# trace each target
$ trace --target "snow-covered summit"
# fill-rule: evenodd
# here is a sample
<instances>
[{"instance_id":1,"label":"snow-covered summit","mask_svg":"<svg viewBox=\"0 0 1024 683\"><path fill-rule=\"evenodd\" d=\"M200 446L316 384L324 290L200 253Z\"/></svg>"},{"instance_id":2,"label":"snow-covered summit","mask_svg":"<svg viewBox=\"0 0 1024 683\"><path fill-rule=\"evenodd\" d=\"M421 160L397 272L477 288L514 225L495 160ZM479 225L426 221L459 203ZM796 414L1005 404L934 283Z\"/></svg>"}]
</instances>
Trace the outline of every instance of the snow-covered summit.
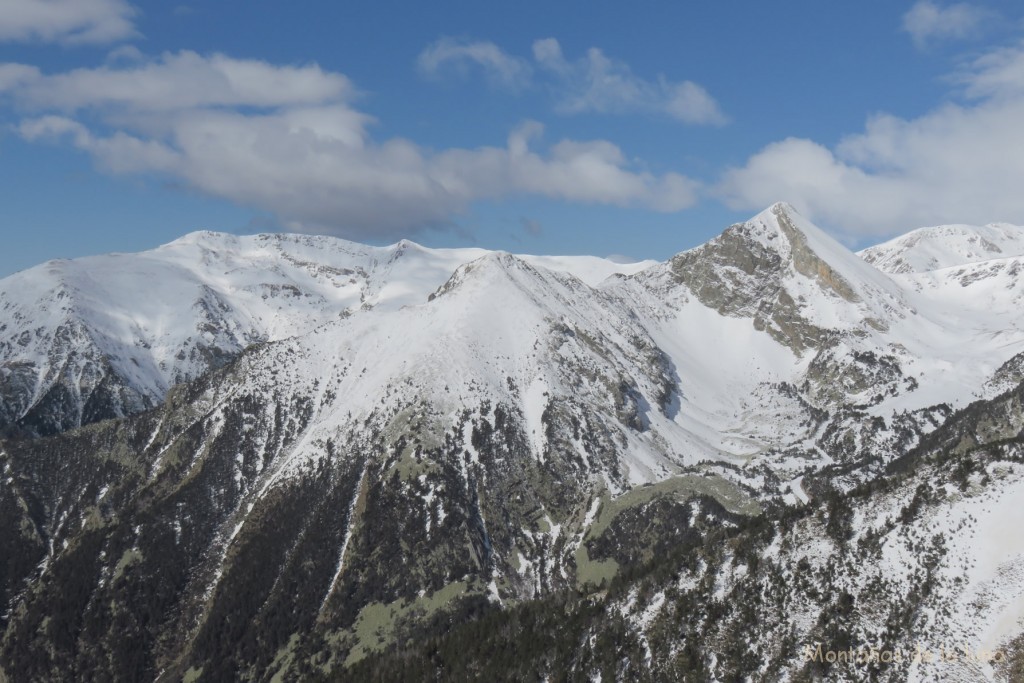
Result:
<instances>
[{"instance_id":1,"label":"snow-covered summit","mask_svg":"<svg viewBox=\"0 0 1024 683\"><path fill-rule=\"evenodd\" d=\"M849 300L865 300L880 296L898 303L904 296L890 279L874 268L868 267L845 247L801 214L792 206L782 201L773 205L750 220L744 225L760 227L778 253L801 275L817 281L819 286Z\"/></svg>"},{"instance_id":2,"label":"snow-covered summit","mask_svg":"<svg viewBox=\"0 0 1024 683\"><path fill-rule=\"evenodd\" d=\"M774 338L800 353L818 348L830 330L884 329L894 320L913 315L915 308L899 285L849 251L785 203L777 203L744 223L735 224L707 243L674 256L669 262L637 276L663 293L667 300L696 298L702 304L726 316L752 319L756 328L767 330Z\"/></svg>"},{"instance_id":3,"label":"snow-covered summit","mask_svg":"<svg viewBox=\"0 0 1024 683\"><path fill-rule=\"evenodd\" d=\"M864 260L885 272L897 274L918 273L985 261L993 259L1024 256L1024 227L1003 223L995 223L984 226L975 226L958 224L921 228L878 245L862 250L859 254Z\"/></svg>"},{"instance_id":4,"label":"snow-covered summit","mask_svg":"<svg viewBox=\"0 0 1024 683\"><path fill-rule=\"evenodd\" d=\"M859 252L864 261L885 272L907 292L913 294L918 305L930 311L930 315L947 333L958 328L972 329L975 335L998 340L1016 336L1024 324L1020 314L1024 300L1024 228L1000 222L984 226L950 225L923 228ZM979 343L966 340L962 343Z\"/></svg>"},{"instance_id":5,"label":"snow-covered summit","mask_svg":"<svg viewBox=\"0 0 1024 683\"><path fill-rule=\"evenodd\" d=\"M828 407L837 402L880 398L881 378L872 358L890 357L918 375L919 392L900 393L912 383L895 370L886 370L885 388L902 409L966 400L1020 345L1016 294L981 314L970 299L991 287L937 287L882 272L842 246L787 204L780 203L664 263L623 264L593 257L515 255L478 249L430 249L406 240L379 248L324 236L193 233L151 251L48 262L0 281L0 422L45 434L94 420L131 413L159 404L172 386L226 364L254 344L304 338L318 331L333 330L327 349L350 348L367 362L390 349L378 373L360 379L359 393L402 381L413 365L429 375L448 347L478 362L439 377L437 387L475 381L490 388L498 401L509 376L519 384L556 387L555 365L602 366L606 384L644 404L675 403L672 411L635 418L658 433L667 453L743 458L778 443L771 426L751 419L749 399L767 385L806 386L806 399ZM542 353L542 347L568 348L566 338L578 349L571 357ZM807 410L786 398L795 420ZM561 380L566 397L580 390ZM414 350L425 339L443 340ZM520 342L537 351L523 355ZM963 352L969 342L978 353Z\"/></svg>"},{"instance_id":6,"label":"snow-covered summit","mask_svg":"<svg viewBox=\"0 0 1024 683\"><path fill-rule=\"evenodd\" d=\"M22 423L34 431L48 432L77 424L85 412L93 411L90 420L134 412L159 403L169 387L222 365L251 344L306 334L328 321L369 310L386 311L423 303L461 265L492 253L482 249L430 249L406 240L384 247L367 246L332 237L288 234L234 235L200 230L150 251L47 262L0 280L0 424ZM655 262L621 264L588 256L520 257L538 267L567 272L593 286L614 273L632 274ZM44 405L74 406L59 421Z\"/></svg>"}]
</instances>

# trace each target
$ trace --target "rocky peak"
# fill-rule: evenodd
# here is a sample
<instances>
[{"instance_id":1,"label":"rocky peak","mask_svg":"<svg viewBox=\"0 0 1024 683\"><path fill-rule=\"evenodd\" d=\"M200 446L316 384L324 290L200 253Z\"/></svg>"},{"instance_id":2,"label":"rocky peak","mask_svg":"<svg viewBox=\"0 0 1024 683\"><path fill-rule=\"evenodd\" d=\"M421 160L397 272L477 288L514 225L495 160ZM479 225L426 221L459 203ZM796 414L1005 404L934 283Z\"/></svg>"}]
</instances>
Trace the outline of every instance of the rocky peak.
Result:
<instances>
[{"instance_id":1,"label":"rocky peak","mask_svg":"<svg viewBox=\"0 0 1024 683\"><path fill-rule=\"evenodd\" d=\"M835 330L869 325L876 329L885 328L888 318L906 308L899 288L884 275L868 265L796 211L791 205L779 202L747 221L733 225L704 245L677 255L666 265L673 279L687 288L700 302L726 316L751 318L756 328L764 331L799 354L823 342Z\"/></svg>"},{"instance_id":2,"label":"rocky peak","mask_svg":"<svg viewBox=\"0 0 1024 683\"><path fill-rule=\"evenodd\" d=\"M779 231L787 241L789 246L789 258L797 272L816 281L820 286L835 293L849 302L857 302L859 297L848 281L829 264L812 246L814 242L831 242L835 246L839 246L822 231L798 214L792 206L784 203L778 203L770 207L769 211Z\"/></svg>"}]
</instances>

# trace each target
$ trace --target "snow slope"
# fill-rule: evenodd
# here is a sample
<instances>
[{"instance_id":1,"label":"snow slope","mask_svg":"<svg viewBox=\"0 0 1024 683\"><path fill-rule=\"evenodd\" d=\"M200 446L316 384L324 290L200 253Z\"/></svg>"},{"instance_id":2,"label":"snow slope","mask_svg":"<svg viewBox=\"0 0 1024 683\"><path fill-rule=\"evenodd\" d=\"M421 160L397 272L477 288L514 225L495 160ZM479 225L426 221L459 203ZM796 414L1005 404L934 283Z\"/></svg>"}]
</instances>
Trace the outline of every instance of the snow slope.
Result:
<instances>
[{"instance_id":1,"label":"snow slope","mask_svg":"<svg viewBox=\"0 0 1024 683\"><path fill-rule=\"evenodd\" d=\"M990 260L921 273L886 274L842 246L787 205L780 203L665 263L618 264L600 258L516 256L477 249L434 250L407 241L376 248L325 237L194 233L153 251L47 263L0 281L0 381L8 424L28 416L52 432L90 420L130 413L160 403L169 387L223 365L254 343L282 342L261 372L270 377L294 376L293 390L304 393L321 378L337 376L336 400L324 405L340 415L367 415L380 405L430 403L444 423L485 401L516 406L536 458L557 446L575 449L583 463L610 476L609 488L663 479L701 460L768 467L781 482L794 480L810 463L892 456L934 425L938 412L964 405L982 393L997 369L1024 349L1015 259ZM552 443L547 423L592 426L608 443ZM888 250L925 249L926 230L910 244ZM339 430L344 420L331 418L322 429ZM779 489L752 474L751 485Z\"/></svg>"},{"instance_id":2,"label":"snow slope","mask_svg":"<svg viewBox=\"0 0 1024 683\"><path fill-rule=\"evenodd\" d=\"M994 361L985 364L984 370L991 373L1003 362L1021 350L1019 342L1024 318L1020 313L1024 308L1024 227L1000 223L985 226L951 225L920 229L858 253L868 262L888 273L906 292L913 293L916 303L939 327L931 338L937 343L944 338L949 340L933 355L953 360L948 369L958 374L960 364L987 357ZM987 390L978 395L992 396L994 392ZM958 378L967 387L968 379Z\"/></svg>"},{"instance_id":3,"label":"snow slope","mask_svg":"<svg viewBox=\"0 0 1024 683\"><path fill-rule=\"evenodd\" d=\"M864 260L885 272L898 274L924 272L1000 258L1024 256L1024 228L1004 223L997 223L984 226L950 225L922 228L859 252Z\"/></svg>"},{"instance_id":4,"label":"snow slope","mask_svg":"<svg viewBox=\"0 0 1024 683\"><path fill-rule=\"evenodd\" d=\"M370 309L391 310L422 302L460 266L489 252L479 249L428 249L405 240L389 247L370 247L333 238L292 235L260 235L243 237L200 231L148 252L52 261L0 280L0 376L7 405L16 407L6 420L17 421L53 395L54 386L65 385L79 416L97 386L110 375L132 399L101 418L127 413L158 403L170 386L200 375L236 356L247 345L305 334L328 321ZM635 273L653 263L618 264L592 257L525 257L555 270L569 272L593 285L613 273Z\"/></svg>"}]
</instances>

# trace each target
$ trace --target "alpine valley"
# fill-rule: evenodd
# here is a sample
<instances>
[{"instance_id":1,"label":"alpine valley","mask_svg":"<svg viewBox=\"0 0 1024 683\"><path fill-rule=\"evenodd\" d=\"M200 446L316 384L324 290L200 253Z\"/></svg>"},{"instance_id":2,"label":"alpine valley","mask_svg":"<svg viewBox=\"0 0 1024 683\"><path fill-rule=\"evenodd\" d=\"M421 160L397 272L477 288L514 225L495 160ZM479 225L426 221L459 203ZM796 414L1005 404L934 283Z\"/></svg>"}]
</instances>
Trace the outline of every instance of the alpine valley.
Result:
<instances>
[{"instance_id":1,"label":"alpine valley","mask_svg":"<svg viewBox=\"0 0 1024 683\"><path fill-rule=\"evenodd\" d=\"M589 681L1021 681L1024 673L1024 228L1002 225L923 228L855 255L785 204L777 204L703 245L662 262L622 264L591 257L520 256L477 249L428 249L410 242L375 248L328 237L194 233L152 251L48 262L0 282L0 681L574 680Z\"/></svg>"}]
</instances>

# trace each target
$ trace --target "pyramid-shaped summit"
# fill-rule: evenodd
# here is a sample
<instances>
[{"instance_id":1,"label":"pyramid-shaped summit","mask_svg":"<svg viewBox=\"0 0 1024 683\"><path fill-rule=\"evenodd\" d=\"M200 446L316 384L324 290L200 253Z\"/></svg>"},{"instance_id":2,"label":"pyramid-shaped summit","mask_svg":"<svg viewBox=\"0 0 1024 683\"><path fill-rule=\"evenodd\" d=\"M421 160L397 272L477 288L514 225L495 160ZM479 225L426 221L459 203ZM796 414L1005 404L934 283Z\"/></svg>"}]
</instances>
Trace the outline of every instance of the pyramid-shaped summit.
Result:
<instances>
[{"instance_id":1,"label":"pyramid-shaped summit","mask_svg":"<svg viewBox=\"0 0 1024 683\"><path fill-rule=\"evenodd\" d=\"M893 317L904 317L913 311L902 290L884 274L875 269L797 212L791 205L780 201L745 222L732 225L721 234L700 247L680 253L666 264L676 280L690 290L700 302L724 315L753 318L758 329L763 329L798 353L821 344L833 330L846 331L866 326L876 329L885 329Z\"/></svg>"}]
</instances>

